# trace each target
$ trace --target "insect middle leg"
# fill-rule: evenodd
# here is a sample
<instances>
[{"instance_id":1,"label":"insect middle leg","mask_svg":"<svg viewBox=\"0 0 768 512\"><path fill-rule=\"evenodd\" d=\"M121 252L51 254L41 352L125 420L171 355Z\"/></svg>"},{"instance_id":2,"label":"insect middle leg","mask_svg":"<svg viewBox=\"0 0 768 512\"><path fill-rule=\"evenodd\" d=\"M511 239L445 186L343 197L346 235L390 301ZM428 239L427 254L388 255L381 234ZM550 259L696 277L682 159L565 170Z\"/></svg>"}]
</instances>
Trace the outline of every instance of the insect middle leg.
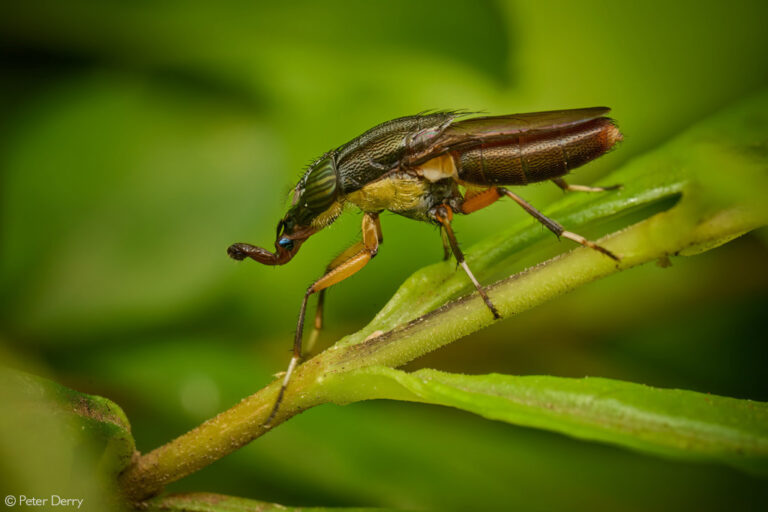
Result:
<instances>
[{"instance_id":1,"label":"insect middle leg","mask_svg":"<svg viewBox=\"0 0 768 512\"><path fill-rule=\"evenodd\" d=\"M294 341L293 354L274 405L267 420L264 424L264 428L269 428L278 411L291 376L302 355L302 336L308 298L315 293L321 292L318 308L318 313L315 320L315 326L318 330L322 325L322 310L324 294L324 290L354 274L361 269L377 254L380 241L382 240L380 224L376 213L366 213L363 218L362 227L363 241L356 244L345 251L331 262L325 274L308 288L301 305L296 333Z\"/></svg>"},{"instance_id":2,"label":"insect middle leg","mask_svg":"<svg viewBox=\"0 0 768 512\"><path fill-rule=\"evenodd\" d=\"M488 206L504 196L509 197L517 203L530 214L557 236L569 239L584 246L595 250L607 256L616 261L620 261L618 257L608 250L582 236L567 230L559 223L547 217L519 196L502 187L492 187L484 192L476 195L462 203L461 210L462 213L468 214Z\"/></svg>"},{"instance_id":3,"label":"insect middle leg","mask_svg":"<svg viewBox=\"0 0 768 512\"><path fill-rule=\"evenodd\" d=\"M492 313L495 319L500 319L501 317L497 310L490 300L485 291L469 268L452 229L451 222L454 213L448 205L439 205L431 210L430 215L441 224L441 228L448 240L451 249L459 264L467 274L485 303Z\"/></svg>"},{"instance_id":4,"label":"insect middle leg","mask_svg":"<svg viewBox=\"0 0 768 512\"><path fill-rule=\"evenodd\" d=\"M444 251L443 260L446 261L451 257L451 251L450 242L447 234L445 229L441 224L440 231L441 239Z\"/></svg>"}]
</instances>

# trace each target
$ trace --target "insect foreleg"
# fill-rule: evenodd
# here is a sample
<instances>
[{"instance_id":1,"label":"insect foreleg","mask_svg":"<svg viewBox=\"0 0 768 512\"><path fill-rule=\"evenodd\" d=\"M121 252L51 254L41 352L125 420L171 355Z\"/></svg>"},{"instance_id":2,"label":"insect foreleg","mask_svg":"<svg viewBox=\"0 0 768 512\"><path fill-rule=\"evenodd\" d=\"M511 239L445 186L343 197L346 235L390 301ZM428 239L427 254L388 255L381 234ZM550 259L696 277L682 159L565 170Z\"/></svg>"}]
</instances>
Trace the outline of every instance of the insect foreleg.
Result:
<instances>
[{"instance_id":1,"label":"insect foreleg","mask_svg":"<svg viewBox=\"0 0 768 512\"><path fill-rule=\"evenodd\" d=\"M316 313L313 328L306 346L306 351L311 352L318 338L323 325L323 319L325 296L325 289L318 291L318 299ZM325 271L326 275L358 254L363 244L358 243L348 248L331 261L327 266Z\"/></svg>"},{"instance_id":2,"label":"insect foreleg","mask_svg":"<svg viewBox=\"0 0 768 512\"><path fill-rule=\"evenodd\" d=\"M495 319L500 319L501 317L497 310L490 300L485 291L467 265L462 251L459 246L451 225L453 213L450 207L446 205L439 205L429 212L430 216L440 223L450 244L451 249L459 264L467 274L485 303L492 313Z\"/></svg>"},{"instance_id":3,"label":"insect foreleg","mask_svg":"<svg viewBox=\"0 0 768 512\"><path fill-rule=\"evenodd\" d=\"M318 298L314 323L313 328L306 346L306 352L311 353L318 339L323 326L323 316L325 296L325 288L318 293Z\"/></svg>"},{"instance_id":4,"label":"insect foreleg","mask_svg":"<svg viewBox=\"0 0 768 512\"><path fill-rule=\"evenodd\" d=\"M381 232L377 213L366 213L363 218L362 225L363 240L345 251L338 257L333 260L325 274L307 289L301 305L297 327L294 341L293 354L274 405L267 420L264 424L264 428L269 428L279 409L292 374L302 355L302 336L307 304L309 298L312 294L321 292L319 303L319 312L316 318L316 327L318 316L322 327L322 302L324 290L354 274L361 269L377 254Z\"/></svg>"},{"instance_id":5,"label":"insect foreleg","mask_svg":"<svg viewBox=\"0 0 768 512\"><path fill-rule=\"evenodd\" d=\"M325 289L321 289L318 294L318 299L314 324L313 329L307 344L307 352L311 352L318 339L323 326L323 319L325 296ZM361 244L356 244L343 252L328 264L326 268L326 273L330 272L348 260L360 251ZM383 243L383 235L378 214L372 215L374 224L373 227L379 244Z\"/></svg>"},{"instance_id":6,"label":"insect foreleg","mask_svg":"<svg viewBox=\"0 0 768 512\"><path fill-rule=\"evenodd\" d=\"M614 185L606 187L594 187L582 185L577 185L569 184L562 178L555 178L551 180L551 181L564 191L596 192L601 192L619 189L623 186L621 185Z\"/></svg>"}]
</instances>

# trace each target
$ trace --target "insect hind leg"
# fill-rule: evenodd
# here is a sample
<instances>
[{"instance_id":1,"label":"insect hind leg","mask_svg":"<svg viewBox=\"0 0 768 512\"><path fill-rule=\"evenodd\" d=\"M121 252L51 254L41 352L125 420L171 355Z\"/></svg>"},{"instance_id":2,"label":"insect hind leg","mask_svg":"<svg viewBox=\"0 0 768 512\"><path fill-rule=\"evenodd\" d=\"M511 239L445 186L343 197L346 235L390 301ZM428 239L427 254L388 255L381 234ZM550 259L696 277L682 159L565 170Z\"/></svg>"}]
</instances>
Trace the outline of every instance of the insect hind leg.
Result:
<instances>
[{"instance_id":1,"label":"insect hind leg","mask_svg":"<svg viewBox=\"0 0 768 512\"><path fill-rule=\"evenodd\" d=\"M550 180L560 188L564 191L594 192L602 192L620 189L624 186L620 184L604 187L596 187L581 185L576 185L567 183L563 178L554 178Z\"/></svg>"},{"instance_id":2,"label":"insect hind leg","mask_svg":"<svg viewBox=\"0 0 768 512\"><path fill-rule=\"evenodd\" d=\"M500 196L505 195L511 198L532 216L558 237L563 237L604 254L615 261L621 261L617 256L607 249L589 240L582 236L567 230L560 224L554 220L547 217L526 201L519 196L502 187L498 187L497 190Z\"/></svg>"}]
</instances>

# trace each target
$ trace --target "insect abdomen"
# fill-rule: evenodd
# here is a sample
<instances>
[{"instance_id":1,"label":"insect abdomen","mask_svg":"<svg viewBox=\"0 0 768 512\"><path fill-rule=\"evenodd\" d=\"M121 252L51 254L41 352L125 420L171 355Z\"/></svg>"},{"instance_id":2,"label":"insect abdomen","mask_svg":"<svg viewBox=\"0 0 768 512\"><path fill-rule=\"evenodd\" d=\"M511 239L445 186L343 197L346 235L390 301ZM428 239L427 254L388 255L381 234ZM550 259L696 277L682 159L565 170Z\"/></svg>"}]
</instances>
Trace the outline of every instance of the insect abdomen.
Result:
<instances>
[{"instance_id":1,"label":"insect abdomen","mask_svg":"<svg viewBox=\"0 0 768 512\"><path fill-rule=\"evenodd\" d=\"M476 184L523 185L563 176L571 170L584 164L602 155L611 149L622 137L618 128L611 119L602 117L574 126L564 128L519 133L509 138L483 144L467 150L454 152L458 175L461 180Z\"/></svg>"}]
</instances>

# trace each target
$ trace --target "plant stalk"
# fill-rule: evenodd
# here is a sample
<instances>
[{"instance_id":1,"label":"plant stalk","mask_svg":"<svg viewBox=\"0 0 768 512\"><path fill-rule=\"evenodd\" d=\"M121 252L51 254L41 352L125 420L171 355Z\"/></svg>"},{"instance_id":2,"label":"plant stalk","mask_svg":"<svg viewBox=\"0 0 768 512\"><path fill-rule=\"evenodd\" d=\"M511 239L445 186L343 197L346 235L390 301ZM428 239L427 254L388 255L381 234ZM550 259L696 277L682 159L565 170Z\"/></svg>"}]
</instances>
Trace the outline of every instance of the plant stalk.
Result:
<instances>
[{"instance_id":1,"label":"plant stalk","mask_svg":"<svg viewBox=\"0 0 768 512\"><path fill-rule=\"evenodd\" d=\"M740 208L734 208L711 211L704 210L685 198L673 208L602 239L599 243L622 258L618 264L594 250L579 248L514 275L488 287L488 294L504 318L523 312L587 283L637 265L683 253L693 253L715 247L765 223L759 214ZM272 424L272 428L311 407L325 403L347 403L371 398L358 390L328 392L327 384L335 375L374 365L396 367L493 323L493 317L477 293L446 304L434 311L383 333L375 333L362 340L351 341L349 337L299 366L285 394L283 404ZM187 433L137 459L118 477L124 493L131 501L140 501L159 493L165 486L210 464L268 432L263 426L276 397L280 383L278 378L266 387Z\"/></svg>"}]
</instances>

